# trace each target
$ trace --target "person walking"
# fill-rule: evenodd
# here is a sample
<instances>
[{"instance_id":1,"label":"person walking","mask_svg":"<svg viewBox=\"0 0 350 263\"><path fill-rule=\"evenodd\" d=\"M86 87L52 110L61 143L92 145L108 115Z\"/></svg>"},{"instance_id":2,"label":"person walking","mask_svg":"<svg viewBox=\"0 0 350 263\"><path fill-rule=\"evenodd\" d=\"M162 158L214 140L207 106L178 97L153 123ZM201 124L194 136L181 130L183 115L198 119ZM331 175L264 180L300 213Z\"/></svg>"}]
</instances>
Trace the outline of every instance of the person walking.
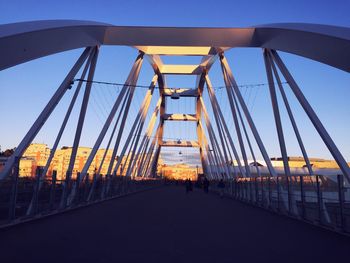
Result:
<instances>
[{"instance_id":1,"label":"person walking","mask_svg":"<svg viewBox=\"0 0 350 263\"><path fill-rule=\"evenodd\" d=\"M186 192L187 193L193 190L193 188L192 181L189 179L188 178L185 182Z\"/></svg>"},{"instance_id":2,"label":"person walking","mask_svg":"<svg viewBox=\"0 0 350 263\"><path fill-rule=\"evenodd\" d=\"M210 182L209 181L206 177L205 177L203 181L203 189L205 193L208 193L209 189Z\"/></svg>"},{"instance_id":3,"label":"person walking","mask_svg":"<svg viewBox=\"0 0 350 263\"><path fill-rule=\"evenodd\" d=\"M223 180L224 179L220 179L220 180L217 186L219 189L220 198L223 198L224 194L225 184Z\"/></svg>"}]
</instances>

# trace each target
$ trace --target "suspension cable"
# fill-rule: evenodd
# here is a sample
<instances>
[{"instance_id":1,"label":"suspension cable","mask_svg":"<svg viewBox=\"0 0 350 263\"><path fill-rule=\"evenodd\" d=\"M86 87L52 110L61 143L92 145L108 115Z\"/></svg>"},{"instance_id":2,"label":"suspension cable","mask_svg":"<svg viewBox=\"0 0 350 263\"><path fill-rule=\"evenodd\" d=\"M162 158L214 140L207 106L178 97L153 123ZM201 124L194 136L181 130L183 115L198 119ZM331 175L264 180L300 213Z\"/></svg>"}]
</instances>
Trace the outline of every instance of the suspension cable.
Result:
<instances>
[{"instance_id":1,"label":"suspension cable","mask_svg":"<svg viewBox=\"0 0 350 263\"><path fill-rule=\"evenodd\" d=\"M125 86L125 83L108 82L102 81L93 80L79 79L74 79L73 82L78 81L85 82L89 82L97 84L111 85L116 86ZM251 88L264 86L268 86L268 83L264 83L266 82L262 83L248 84L236 85L239 87ZM138 85L140 84L134 85L130 84L126 86L133 87L149 89L149 85ZM227 88L224 86L216 86L212 88L216 89L215 90ZM286 81L282 82L283 85L288 84L288 83L289 82ZM159 86L155 86L156 89L159 89ZM275 84L277 84L276 82Z\"/></svg>"}]
</instances>

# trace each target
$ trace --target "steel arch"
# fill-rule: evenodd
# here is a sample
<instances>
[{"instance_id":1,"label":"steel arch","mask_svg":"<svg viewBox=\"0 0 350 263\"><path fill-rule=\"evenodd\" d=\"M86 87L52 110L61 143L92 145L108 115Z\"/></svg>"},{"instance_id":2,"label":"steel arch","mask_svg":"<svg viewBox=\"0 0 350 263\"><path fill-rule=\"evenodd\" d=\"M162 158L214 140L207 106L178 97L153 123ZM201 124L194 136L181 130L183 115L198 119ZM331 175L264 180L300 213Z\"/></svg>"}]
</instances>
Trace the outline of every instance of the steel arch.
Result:
<instances>
[{"instance_id":1,"label":"steel arch","mask_svg":"<svg viewBox=\"0 0 350 263\"><path fill-rule=\"evenodd\" d=\"M4 69L38 58L65 51L89 46L102 45L122 45L133 46L147 53L147 47L152 46L209 47L215 48L256 47L267 48L291 53L324 63L350 73L350 29L342 27L302 23L274 24L243 28L207 28L165 27L117 26L96 22L69 20L46 20L44 21L37 21L0 25L0 70Z\"/></svg>"}]
</instances>

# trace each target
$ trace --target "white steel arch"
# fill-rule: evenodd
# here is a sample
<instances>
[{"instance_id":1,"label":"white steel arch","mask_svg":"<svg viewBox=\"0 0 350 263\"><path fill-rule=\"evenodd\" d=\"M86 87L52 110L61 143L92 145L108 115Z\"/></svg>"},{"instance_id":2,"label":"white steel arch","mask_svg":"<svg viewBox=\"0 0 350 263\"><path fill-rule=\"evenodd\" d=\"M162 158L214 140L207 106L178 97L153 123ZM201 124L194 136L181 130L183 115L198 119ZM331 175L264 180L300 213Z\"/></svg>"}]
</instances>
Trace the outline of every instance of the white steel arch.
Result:
<instances>
[{"instance_id":1,"label":"white steel arch","mask_svg":"<svg viewBox=\"0 0 350 263\"><path fill-rule=\"evenodd\" d=\"M215 54L217 50L238 47L259 47L288 52L321 62L345 71L350 72L350 29L342 27L323 25L297 23L279 24L274 24L243 28L201 28L167 27L116 26L103 23L85 21L65 20L47 20L43 21L37 21L0 25L0 70L41 57L60 52L78 48L100 45L122 45L133 46L148 54L191 54L196 55Z\"/></svg>"}]
</instances>

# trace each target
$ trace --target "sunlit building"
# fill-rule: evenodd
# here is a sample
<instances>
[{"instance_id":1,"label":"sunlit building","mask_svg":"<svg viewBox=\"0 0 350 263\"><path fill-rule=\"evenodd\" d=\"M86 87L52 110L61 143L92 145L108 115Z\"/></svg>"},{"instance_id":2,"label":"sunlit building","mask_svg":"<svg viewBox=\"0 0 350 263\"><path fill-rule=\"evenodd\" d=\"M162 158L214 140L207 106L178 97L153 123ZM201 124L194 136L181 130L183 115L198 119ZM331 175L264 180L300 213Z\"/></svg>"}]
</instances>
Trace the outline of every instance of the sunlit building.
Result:
<instances>
[{"instance_id":1,"label":"sunlit building","mask_svg":"<svg viewBox=\"0 0 350 263\"><path fill-rule=\"evenodd\" d=\"M19 175L23 177L24 176L34 176L36 171L36 167L41 166L41 167L45 166L50 154L50 150L46 144L34 143L27 148L22 157L20 161L19 170Z\"/></svg>"},{"instance_id":2,"label":"sunlit building","mask_svg":"<svg viewBox=\"0 0 350 263\"><path fill-rule=\"evenodd\" d=\"M198 174L202 174L202 168L200 167L192 167L188 165L184 164L177 164L173 165L163 165L161 169L162 175L166 178L172 180L187 180L185 179L197 180Z\"/></svg>"},{"instance_id":3,"label":"sunlit building","mask_svg":"<svg viewBox=\"0 0 350 263\"><path fill-rule=\"evenodd\" d=\"M46 144L33 143L28 147L20 161L19 175L22 177L34 177L36 173L37 167L45 167L51 151ZM47 174L47 176L51 176L54 169L57 173L57 179L61 180L65 179L71 156L72 148L64 146L60 149L57 149L49 167ZM94 158L88 170L89 175L99 172L104 175L108 172L108 168L111 161L113 151L109 149L104 157L105 153L105 149L98 149ZM77 173L81 172L92 150L90 147L78 147L77 153L72 172L72 178L76 178ZM123 156L120 166L119 166L116 174L119 175L125 176L128 170L130 163L130 153L129 159L127 156ZM136 167L131 171L133 175L137 175L137 170L140 165L142 159L145 160L150 156L144 155L143 159L142 155L133 157L136 158ZM0 167L0 172L8 158L1 158ZM157 173L160 174L161 170L160 168L163 163L161 159L159 159L158 164ZM112 168L112 172L119 157L117 156Z\"/></svg>"},{"instance_id":4,"label":"sunlit building","mask_svg":"<svg viewBox=\"0 0 350 263\"><path fill-rule=\"evenodd\" d=\"M338 169L339 167L335 160L329 160L318 158L309 158L310 164L315 168L323 168ZM290 156L292 157L288 157L288 162L290 167L297 168L301 168L305 167L306 164L303 157L294 157ZM271 158L272 165L276 167L283 167L283 161L281 157L274 157L276 158Z\"/></svg>"}]
</instances>

